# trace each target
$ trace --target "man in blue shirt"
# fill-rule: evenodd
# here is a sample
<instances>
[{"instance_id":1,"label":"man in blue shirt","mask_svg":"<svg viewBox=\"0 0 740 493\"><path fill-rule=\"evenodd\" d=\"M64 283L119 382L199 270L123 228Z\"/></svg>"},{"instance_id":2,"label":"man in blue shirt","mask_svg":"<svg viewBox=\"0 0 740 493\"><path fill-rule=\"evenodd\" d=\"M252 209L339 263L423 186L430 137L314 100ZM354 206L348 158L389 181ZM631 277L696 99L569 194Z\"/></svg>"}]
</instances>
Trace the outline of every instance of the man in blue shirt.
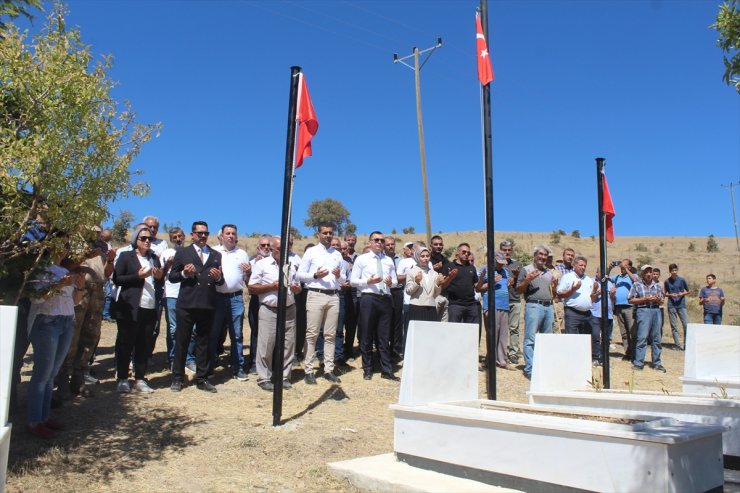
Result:
<instances>
[{"instance_id":1,"label":"man in blue shirt","mask_svg":"<svg viewBox=\"0 0 740 493\"><path fill-rule=\"evenodd\" d=\"M688 286L684 278L678 276L678 268L677 264L673 263L669 265L670 276L664 281L664 291L667 298L668 313L674 342L673 350L683 350L685 347L686 334L688 321L685 297L689 293ZM678 330L678 322L677 318L680 318L683 329L683 334L684 346L681 345Z\"/></svg>"},{"instance_id":2,"label":"man in blue shirt","mask_svg":"<svg viewBox=\"0 0 740 493\"><path fill-rule=\"evenodd\" d=\"M633 271L633 265L631 259L625 258L620 262L614 262L610 264L609 271L615 267L619 266L620 270L620 274L609 277L616 287L614 310L614 317L618 322L622 339L622 343L625 353L623 360L633 360L635 353L636 328L634 318L634 307L629 303L628 298L629 293L633 284L639 281L638 277Z\"/></svg>"},{"instance_id":3,"label":"man in blue shirt","mask_svg":"<svg viewBox=\"0 0 740 493\"><path fill-rule=\"evenodd\" d=\"M495 267L494 280L495 284L494 293L495 324L496 334L496 343L495 354L496 364L501 368L509 370L516 370L516 366L512 364L508 357L507 350L509 342L509 293L508 288L509 273L505 267L507 263L506 255L502 250L498 250L494 253ZM483 311L487 338L493 337L492 331L488 324L488 312L489 308L488 297L488 275L484 266L476 286L477 291L483 293ZM489 358L494 355L488 355L485 361L490 362Z\"/></svg>"}]
</instances>

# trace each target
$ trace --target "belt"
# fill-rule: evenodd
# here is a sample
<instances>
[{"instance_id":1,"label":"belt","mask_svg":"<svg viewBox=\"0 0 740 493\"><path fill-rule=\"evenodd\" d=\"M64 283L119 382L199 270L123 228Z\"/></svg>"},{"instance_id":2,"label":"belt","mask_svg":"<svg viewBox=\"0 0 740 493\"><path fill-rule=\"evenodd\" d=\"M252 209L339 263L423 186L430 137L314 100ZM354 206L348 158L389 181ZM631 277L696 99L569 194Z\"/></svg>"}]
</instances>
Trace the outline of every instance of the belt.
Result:
<instances>
[{"instance_id":1,"label":"belt","mask_svg":"<svg viewBox=\"0 0 740 493\"><path fill-rule=\"evenodd\" d=\"M629 308L633 308L633 305L627 304L619 304L615 305L615 307Z\"/></svg>"},{"instance_id":2,"label":"belt","mask_svg":"<svg viewBox=\"0 0 740 493\"><path fill-rule=\"evenodd\" d=\"M317 292L329 295L335 295L340 291L338 290L329 290L314 288L305 288L309 291Z\"/></svg>"},{"instance_id":3,"label":"belt","mask_svg":"<svg viewBox=\"0 0 740 493\"><path fill-rule=\"evenodd\" d=\"M566 308L576 312L584 315L587 314L591 315L591 311L589 310L580 310L566 305L565 309Z\"/></svg>"},{"instance_id":4,"label":"belt","mask_svg":"<svg viewBox=\"0 0 740 493\"><path fill-rule=\"evenodd\" d=\"M662 305L654 304L643 304L645 305L640 305L636 307L637 309L644 308L651 308L653 309L662 307L660 306Z\"/></svg>"},{"instance_id":5,"label":"belt","mask_svg":"<svg viewBox=\"0 0 740 493\"><path fill-rule=\"evenodd\" d=\"M275 307L261 303L260 305L265 307L272 311L276 312L278 311L278 307ZM286 308L290 308L294 306L294 304L290 304L292 305L286 305Z\"/></svg>"},{"instance_id":6,"label":"belt","mask_svg":"<svg viewBox=\"0 0 740 493\"><path fill-rule=\"evenodd\" d=\"M400 291L404 289L404 288L403 284L402 286L393 287L391 288L391 292L398 291Z\"/></svg>"},{"instance_id":7,"label":"belt","mask_svg":"<svg viewBox=\"0 0 740 493\"><path fill-rule=\"evenodd\" d=\"M364 296L366 295L381 299L390 299L390 295L385 294L387 295L377 293L367 292L363 292L362 295Z\"/></svg>"},{"instance_id":8,"label":"belt","mask_svg":"<svg viewBox=\"0 0 740 493\"><path fill-rule=\"evenodd\" d=\"M217 293L219 294L226 297L243 297L243 290L239 290L231 293Z\"/></svg>"},{"instance_id":9,"label":"belt","mask_svg":"<svg viewBox=\"0 0 740 493\"><path fill-rule=\"evenodd\" d=\"M552 301L533 300L527 300L526 303L532 303L548 306L552 305Z\"/></svg>"}]
</instances>

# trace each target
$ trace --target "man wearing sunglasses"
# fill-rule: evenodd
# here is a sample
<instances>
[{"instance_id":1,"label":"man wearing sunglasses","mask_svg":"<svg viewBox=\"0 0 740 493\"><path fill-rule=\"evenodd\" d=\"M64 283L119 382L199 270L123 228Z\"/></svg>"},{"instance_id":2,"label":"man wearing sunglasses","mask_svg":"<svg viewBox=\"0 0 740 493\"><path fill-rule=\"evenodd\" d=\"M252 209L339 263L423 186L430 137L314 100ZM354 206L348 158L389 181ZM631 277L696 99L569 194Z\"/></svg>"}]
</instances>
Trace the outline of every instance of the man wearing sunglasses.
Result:
<instances>
[{"instance_id":1,"label":"man wearing sunglasses","mask_svg":"<svg viewBox=\"0 0 740 493\"><path fill-rule=\"evenodd\" d=\"M168 277L171 282L181 284L176 307L176 317L177 321L175 351L173 366L173 381L170 389L176 393L183 389L185 361L189 342L195 325L196 376L197 388L204 391L215 393L217 389L207 380L208 366L208 350L209 336L213 323L217 295L216 286L224 284L221 266L221 254L207 245L209 234L207 222L195 221L192 226L191 233L192 244L176 252Z\"/></svg>"},{"instance_id":2,"label":"man wearing sunglasses","mask_svg":"<svg viewBox=\"0 0 740 493\"><path fill-rule=\"evenodd\" d=\"M470 264L469 257L471 252L469 243L460 243L457 248L455 260L443 267L442 274L452 279L446 290L448 298L448 321L455 323L467 323L480 324L480 307L475 298L475 286L478 281L478 275L475 266Z\"/></svg>"},{"instance_id":3,"label":"man wearing sunglasses","mask_svg":"<svg viewBox=\"0 0 740 493\"><path fill-rule=\"evenodd\" d=\"M400 380L393 372L391 359L390 336L393 311L391 296L391 288L397 285L397 280L394 262L383 253L385 240L382 232L376 231L370 234L369 251L357 257L352 270L350 282L361 293L358 325L360 334L360 346L362 355L363 379L372 380L372 352L373 342L377 341L378 350L380 354L381 378L396 381Z\"/></svg>"}]
</instances>

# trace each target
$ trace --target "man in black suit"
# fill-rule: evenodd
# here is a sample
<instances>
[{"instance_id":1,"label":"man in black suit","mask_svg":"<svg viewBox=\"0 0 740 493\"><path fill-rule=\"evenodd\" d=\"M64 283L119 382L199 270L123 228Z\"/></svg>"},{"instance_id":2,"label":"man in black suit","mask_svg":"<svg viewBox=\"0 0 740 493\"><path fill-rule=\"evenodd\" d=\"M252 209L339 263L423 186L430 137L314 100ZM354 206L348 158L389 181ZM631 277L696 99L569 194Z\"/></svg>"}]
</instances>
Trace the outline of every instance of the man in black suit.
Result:
<instances>
[{"instance_id":1,"label":"man in black suit","mask_svg":"<svg viewBox=\"0 0 740 493\"><path fill-rule=\"evenodd\" d=\"M215 312L216 286L224 283L221 267L221 254L207 246L209 234L207 222L195 221L192 226L191 233L192 244L188 247L179 249L176 253L168 276L171 283L181 283L176 306L176 316L177 322L175 348L175 357L173 363L173 379L171 390L177 392L182 390L184 378L184 369L188 345L195 325L196 379L198 389L216 393L216 388L207 380L208 362L208 342Z\"/></svg>"}]
</instances>

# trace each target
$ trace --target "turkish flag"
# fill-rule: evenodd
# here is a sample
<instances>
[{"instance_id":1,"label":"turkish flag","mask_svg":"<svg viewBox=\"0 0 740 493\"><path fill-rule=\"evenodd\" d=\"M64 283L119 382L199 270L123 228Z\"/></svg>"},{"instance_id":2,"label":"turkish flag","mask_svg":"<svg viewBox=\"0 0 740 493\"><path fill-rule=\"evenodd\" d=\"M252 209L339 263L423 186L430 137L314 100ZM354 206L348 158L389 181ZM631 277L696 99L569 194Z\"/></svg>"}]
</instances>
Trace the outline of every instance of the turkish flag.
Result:
<instances>
[{"instance_id":1,"label":"turkish flag","mask_svg":"<svg viewBox=\"0 0 740 493\"><path fill-rule=\"evenodd\" d=\"M476 43L477 53L478 77L481 84L486 85L494 80L494 76L487 44L483 31L480 16L477 12L476 14Z\"/></svg>"},{"instance_id":2,"label":"turkish flag","mask_svg":"<svg viewBox=\"0 0 740 493\"><path fill-rule=\"evenodd\" d=\"M296 158L296 168L300 167L305 157L312 156L311 140L317 132L319 125L310 97L303 74L299 74L298 109L297 113L298 135L295 154Z\"/></svg>"},{"instance_id":3,"label":"turkish flag","mask_svg":"<svg viewBox=\"0 0 740 493\"><path fill-rule=\"evenodd\" d=\"M614 241L613 217L615 217L615 212L608 186L606 176L602 174L603 186L602 207L602 211L605 215L606 229L606 240L611 243Z\"/></svg>"}]
</instances>

